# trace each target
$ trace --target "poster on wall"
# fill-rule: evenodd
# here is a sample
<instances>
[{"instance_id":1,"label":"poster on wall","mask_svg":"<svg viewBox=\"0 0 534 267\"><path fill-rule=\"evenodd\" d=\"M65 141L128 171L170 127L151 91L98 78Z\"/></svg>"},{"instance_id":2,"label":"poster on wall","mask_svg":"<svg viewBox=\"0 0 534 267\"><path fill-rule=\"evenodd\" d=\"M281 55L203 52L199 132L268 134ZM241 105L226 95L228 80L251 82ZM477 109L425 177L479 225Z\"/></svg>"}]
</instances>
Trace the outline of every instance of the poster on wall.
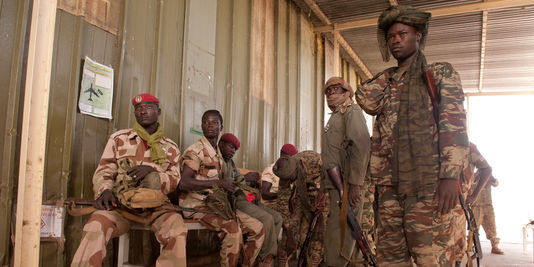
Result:
<instances>
[{"instance_id":1,"label":"poster on wall","mask_svg":"<svg viewBox=\"0 0 534 267\"><path fill-rule=\"evenodd\" d=\"M79 101L78 105L81 113L101 118L112 119L113 84L113 74L114 76L113 68L103 65L92 60L88 57L86 57L84 62Z\"/></svg>"}]
</instances>

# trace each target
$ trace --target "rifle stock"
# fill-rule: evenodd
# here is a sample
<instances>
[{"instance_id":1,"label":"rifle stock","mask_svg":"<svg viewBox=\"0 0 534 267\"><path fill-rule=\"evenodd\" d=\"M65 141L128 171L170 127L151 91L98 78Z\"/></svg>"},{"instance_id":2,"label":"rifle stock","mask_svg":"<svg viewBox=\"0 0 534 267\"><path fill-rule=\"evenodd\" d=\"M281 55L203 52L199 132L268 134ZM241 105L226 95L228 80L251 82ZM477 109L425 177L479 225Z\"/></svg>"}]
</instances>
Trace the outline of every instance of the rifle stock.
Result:
<instances>
[{"instance_id":1,"label":"rifle stock","mask_svg":"<svg viewBox=\"0 0 534 267\"><path fill-rule=\"evenodd\" d=\"M368 242L367 238L360 225L352 208L349 203L347 216L347 220L349 225L351 229L351 234L356 241L358 247L362 253L365 261L371 266L377 267L377 265L375 257L372 252Z\"/></svg>"}]
</instances>

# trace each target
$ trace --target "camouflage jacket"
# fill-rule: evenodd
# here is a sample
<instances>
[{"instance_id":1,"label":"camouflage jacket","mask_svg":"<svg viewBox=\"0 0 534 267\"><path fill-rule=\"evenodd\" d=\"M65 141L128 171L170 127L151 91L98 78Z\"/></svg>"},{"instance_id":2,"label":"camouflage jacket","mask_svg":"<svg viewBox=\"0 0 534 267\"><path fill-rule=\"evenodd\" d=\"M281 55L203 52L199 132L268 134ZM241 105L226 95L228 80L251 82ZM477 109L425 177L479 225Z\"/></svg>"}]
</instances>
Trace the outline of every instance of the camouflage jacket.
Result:
<instances>
[{"instance_id":1,"label":"camouflage jacket","mask_svg":"<svg viewBox=\"0 0 534 267\"><path fill-rule=\"evenodd\" d=\"M466 157L468 153L467 144L460 144L455 140L467 140L466 123L466 117L463 105L464 96L459 75L449 63L435 63L431 65L440 97L439 107L439 130L434 124L428 129L434 137L434 142L439 142L439 151L434 151L435 162L441 162L435 166L435 175L429 175L424 182L428 184L435 184L436 180L445 178L460 179L465 166ZM399 106L400 94L407 79L406 72L396 72L397 67L392 67L379 74L372 79L359 86L356 92L356 98L358 103L367 114L376 115L371 144L371 175L379 185L392 185L392 152L396 138L394 133L397 122L397 114ZM424 101L428 101L429 113L433 112L429 97Z\"/></svg>"},{"instance_id":2,"label":"camouflage jacket","mask_svg":"<svg viewBox=\"0 0 534 267\"><path fill-rule=\"evenodd\" d=\"M93 188L95 199L99 197L102 192L107 189L112 189L115 179L120 172L125 172L128 170L122 170L118 165L118 160L125 158L129 158L134 165L147 165L152 167L159 173L161 184L161 190L165 195L175 190L180 180L180 173L178 165L180 154L178 147L171 139L164 137L161 138L160 143L167 156L166 162L160 166L152 161L150 155L150 149L145 146L143 141L133 129L125 129L116 132L110 136L104 150L100 161L93 177Z\"/></svg>"},{"instance_id":3,"label":"camouflage jacket","mask_svg":"<svg viewBox=\"0 0 534 267\"><path fill-rule=\"evenodd\" d=\"M223 160L219 149L215 150L206 138L203 136L184 151L180 160L180 166L182 170L185 165L192 169L195 173L194 179L201 180L217 180L224 176L222 170ZM183 192L180 197L180 206L191 208L195 208L204 206L203 201L209 193L213 193L213 189L203 189L205 190L197 191Z\"/></svg>"},{"instance_id":4,"label":"camouflage jacket","mask_svg":"<svg viewBox=\"0 0 534 267\"><path fill-rule=\"evenodd\" d=\"M464 188L465 192L469 192L473 188L473 184L475 183L474 177L475 167L478 170L490 167L488 163L485 159L480 153L476 146L472 143L470 143L468 160L466 163L467 166L464 170L464 175L463 179Z\"/></svg>"},{"instance_id":5,"label":"camouflage jacket","mask_svg":"<svg viewBox=\"0 0 534 267\"><path fill-rule=\"evenodd\" d=\"M356 104L351 104L344 113L340 112L339 108L333 112L322 134L321 146L322 160L324 169L328 170L336 166L340 167L345 179L351 184L362 186L366 175L369 158L369 152L370 140L367 126L361 110ZM330 179L326 179L325 183L326 189L336 189Z\"/></svg>"}]
</instances>

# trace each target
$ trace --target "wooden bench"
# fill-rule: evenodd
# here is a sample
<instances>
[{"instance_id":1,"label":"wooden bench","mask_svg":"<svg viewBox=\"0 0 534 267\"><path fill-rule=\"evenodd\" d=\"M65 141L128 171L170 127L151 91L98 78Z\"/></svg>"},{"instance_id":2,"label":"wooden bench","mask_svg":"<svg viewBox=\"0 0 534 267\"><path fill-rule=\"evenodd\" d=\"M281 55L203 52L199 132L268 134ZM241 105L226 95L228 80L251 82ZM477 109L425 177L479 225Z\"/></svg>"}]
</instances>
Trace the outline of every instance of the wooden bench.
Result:
<instances>
[{"instance_id":1,"label":"wooden bench","mask_svg":"<svg viewBox=\"0 0 534 267\"><path fill-rule=\"evenodd\" d=\"M129 263L128 254L129 256L129 243L130 239L129 236L129 232L128 232L120 236L119 237L118 251L117 255L117 267L142 267L139 265L133 265ZM197 220L185 219L184 222L186 224L188 231L207 229ZM149 226L134 223L130 229L131 230L140 230L149 231L151 230ZM161 246L160 249L161 251Z\"/></svg>"}]
</instances>

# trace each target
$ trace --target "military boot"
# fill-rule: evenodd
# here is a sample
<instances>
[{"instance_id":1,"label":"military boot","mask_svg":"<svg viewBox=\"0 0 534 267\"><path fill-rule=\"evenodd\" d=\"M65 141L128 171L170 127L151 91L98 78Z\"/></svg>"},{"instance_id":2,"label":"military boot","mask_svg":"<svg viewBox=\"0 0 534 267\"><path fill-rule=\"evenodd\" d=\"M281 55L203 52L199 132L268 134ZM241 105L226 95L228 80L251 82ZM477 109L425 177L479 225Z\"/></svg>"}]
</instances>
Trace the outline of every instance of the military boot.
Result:
<instances>
[{"instance_id":1,"label":"military boot","mask_svg":"<svg viewBox=\"0 0 534 267\"><path fill-rule=\"evenodd\" d=\"M500 240L499 238L496 238L490 241L492 246L491 253L494 254L502 255L505 253L498 247Z\"/></svg>"}]
</instances>

